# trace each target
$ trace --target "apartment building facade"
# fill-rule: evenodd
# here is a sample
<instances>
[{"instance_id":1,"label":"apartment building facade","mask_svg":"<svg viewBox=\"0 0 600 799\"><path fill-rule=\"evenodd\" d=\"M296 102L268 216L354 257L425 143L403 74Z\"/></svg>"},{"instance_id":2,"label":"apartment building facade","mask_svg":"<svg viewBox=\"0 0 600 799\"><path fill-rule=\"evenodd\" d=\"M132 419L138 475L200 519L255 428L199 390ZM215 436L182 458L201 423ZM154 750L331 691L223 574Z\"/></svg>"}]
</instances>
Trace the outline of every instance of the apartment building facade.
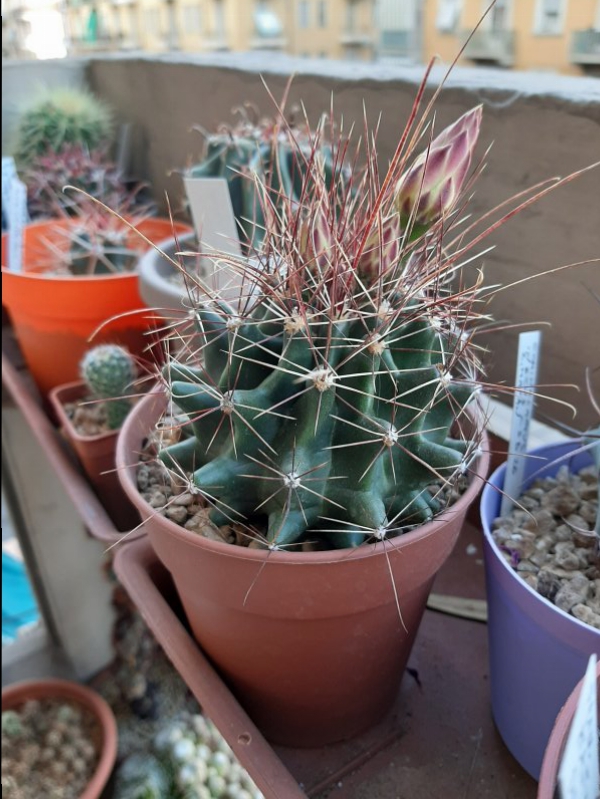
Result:
<instances>
[{"instance_id":1,"label":"apartment building facade","mask_svg":"<svg viewBox=\"0 0 600 799\"><path fill-rule=\"evenodd\" d=\"M189 52L264 50L308 57L365 60L392 58L424 63L435 55L450 64L490 4L487 0L64 0L65 24L70 51L80 53L92 50L139 49L151 52L178 50ZM600 69L600 0L497 0L467 44L459 62L528 70L549 70L567 74L582 74Z\"/></svg>"}]
</instances>

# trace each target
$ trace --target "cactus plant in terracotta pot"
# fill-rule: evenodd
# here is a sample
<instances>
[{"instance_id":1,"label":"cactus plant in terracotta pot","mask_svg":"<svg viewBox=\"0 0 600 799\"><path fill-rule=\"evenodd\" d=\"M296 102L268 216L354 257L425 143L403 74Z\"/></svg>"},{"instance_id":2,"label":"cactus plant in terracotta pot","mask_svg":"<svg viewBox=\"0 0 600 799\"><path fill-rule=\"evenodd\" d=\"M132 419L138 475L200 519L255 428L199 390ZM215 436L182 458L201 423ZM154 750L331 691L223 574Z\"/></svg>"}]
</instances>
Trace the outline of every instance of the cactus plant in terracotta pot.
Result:
<instances>
[{"instance_id":1,"label":"cactus plant in terracotta pot","mask_svg":"<svg viewBox=\"0 0 600 799\"><path fill-rule=\"evenodd\" d=\"M82 380L55 387L50 393L49 398L64 435L72 446L89 480L120 531L129 531L138 524L136 512L121 488L115 469L115 452L118 432L138 396L144 390L143 377L138 378L138 368L134 358L126 349L117 345L105 344L89 349L80 363ZM107 532L104 539L110 543L120 539L113 533Z\"/></svg>"},{"instance_id":2,"label":"cactus plant in terracotta pot","mask_svg":"<svg viewBox=\"0 0 600 799\"><path fill-rule=\"evenodd\" d=\"M319 131L312 137L299 199L271 198L268 186L255 179L266 229L256 261L223 258L241 277L240 297L235 309L207 289L191 309L202 344L186 361L185 352L162 370L164 389L151 394L130 414L118 438L117 463L123 486L138 508L156 554L171 572L194 635L265 735L276 743L316 747L356 735L378 721L393 704L435 574L451 552L467 510L486 476L489 459L479 401L482 384L476 332L485 315L483 279L473 252L483 239L544 190L497 212L499 219L481 228L463 216L483 109L475 107L438 135L425 130L425 115L417 120L418 100L386 173L380 177L374 141L367 129L364 169L354 168L350 182L331 192L319 152ZM172 490L161 489L165 507L138 490L138 454L149 436L156 440L157 460ZM334 161L349 149L342 135L333 143ZM188 416L188 425L173 419L172 402Z\"/></svg>"},{"instance_id":3,"label":"cactus plant in terracotta pot","mask_svg":"<svg viewBox=\"0 0 600 799\"><path fill-rule=\"evenodd\" d=\"M244 278L236 311L216 296L204 296L193 309L204 343L195 362L171 361L163 371L166 393L153 393L130 414L119 436L117 462L124 488L141 513L155 551L171 571L196 639L230 682L267 737L276 742L312 747L353 736L376 722L392 706L436 572L452 550L467 509L478 493L488 465L483 425L477 413L478 361L470 339L480 316L474 305L481 281L455 288L451 280L466 252L445 248L448 226L458 211L480 126L481 108L475 108L430 142L425 154L415 161L405 133L385 178L380 181L373 151L340 194L330 191L316 133L305 161L305 177L298 197L272 201L268 187L256 180L266 226L258 267L246 259L231 264ZM171 479L173 492L163 516L141 497L136 484L136 455L151 430L170 425L161 421L169 398L189 417L189 424L169 430L170 445L159 448L158 458ZM191 505L195 519L180 526L167 517L171 503ZM341 137L334 150L337 158L349 146Z\"/></svg>"}]
</instances>

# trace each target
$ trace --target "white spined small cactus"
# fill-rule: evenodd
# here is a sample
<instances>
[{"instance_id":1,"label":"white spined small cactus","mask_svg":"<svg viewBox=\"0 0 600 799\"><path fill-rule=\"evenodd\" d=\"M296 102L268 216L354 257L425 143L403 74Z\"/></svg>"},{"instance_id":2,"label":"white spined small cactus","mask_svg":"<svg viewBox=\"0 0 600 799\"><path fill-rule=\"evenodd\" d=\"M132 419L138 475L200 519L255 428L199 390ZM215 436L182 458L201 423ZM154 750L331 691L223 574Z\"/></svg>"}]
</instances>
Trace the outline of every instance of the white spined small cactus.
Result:
<instances>
[{"instance_id":1,"label":"white spined small cactus","mask_svg":"<svg viewBox=\"0 0 600 799\"><path fill-rule=\"evenodd\" d=\"M131 401L127 396L131 391L132 384L136 377L136 367L132 355L123 347L117 345L107 344L98 346L88 351L80 363L80 369L82 377L95 397L106 401L105 406L108 427L113 431L120 428L131 407Z\"/></svg>"}]
</instances>

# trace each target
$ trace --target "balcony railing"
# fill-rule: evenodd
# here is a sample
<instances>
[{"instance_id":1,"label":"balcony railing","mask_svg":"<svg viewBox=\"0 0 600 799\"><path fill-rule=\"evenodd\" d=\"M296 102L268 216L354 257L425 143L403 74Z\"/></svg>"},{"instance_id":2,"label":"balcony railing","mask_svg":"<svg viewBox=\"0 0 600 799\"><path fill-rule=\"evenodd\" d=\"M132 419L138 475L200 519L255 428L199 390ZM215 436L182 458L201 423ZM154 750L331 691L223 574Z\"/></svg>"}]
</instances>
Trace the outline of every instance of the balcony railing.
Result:
<instances>
[{"instance_id":1,"label":"balcony railing","mask_svg":"<svg viewBox=\"0 0 600 799\"><path fill-rule=\"evenodd\" d=\"M571 40L570 55L570 59L572 63L582 65L600 65L600 30L588 29L574 32Z\"/></svg>"},{"instance_id":2,"label":"balcony railing","mask_svg":"<svg viewBox=\"0 0 600 799\"><path fill-rule=\"evenodd\" d=\"M212 51L226 51L230 49L228 38L226 33L222 31L208 31L203 38L203 45L205 49Z\"/></svg>"},{"instance_id":3,"label":"balcony railing","mask_svg":"<svg viewBox=\"0 0 600 799\"><path fill-rule=\"evenodd\" d=\"M272 35L267 35L256 28L250 41L250 48L258 50L284 50L287 44L287 40L282 34Z\"/></svg>"},{"instance_id":4,"label":"balcony railing","mask_svg":"<svg viewBox=\"0 0 600 799\"><path fill-rule=\"evenodd\" d=\"M465 57L475 61L492 62L504 66L512 66L514 62L515 40L515 32L510 30L490 30L488 31L476 31L468 43L464 52ZM468 32L462 37L465 42L468 37Z\"/></svg>"},{"instance_id":5,"label":"balcony railing","mask_svg":"<svg viewBox=\"0 0 600 799\"><path fill-rule=\"evenodd\" d=\"M374 44L374 32L372 28L353 26L346 26L340 35L340 43L345 46L362 47L368 47Z\"/></svg>"}]
</instances>

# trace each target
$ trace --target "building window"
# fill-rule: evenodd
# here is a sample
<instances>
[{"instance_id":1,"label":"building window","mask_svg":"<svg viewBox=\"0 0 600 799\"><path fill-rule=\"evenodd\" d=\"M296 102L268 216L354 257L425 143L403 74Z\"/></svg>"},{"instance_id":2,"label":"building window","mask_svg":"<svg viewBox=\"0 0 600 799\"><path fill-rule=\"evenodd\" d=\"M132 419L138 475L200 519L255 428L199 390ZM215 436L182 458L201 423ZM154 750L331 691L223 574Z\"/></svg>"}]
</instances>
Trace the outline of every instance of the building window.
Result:
<instances>
[{"instance_id":1,"label":"building window","mask_svg":"<svg viewBox=\"0 0 600 799\"><path fill-rule=\"evenodd\" d=\"M534 26L534 32L539 35L559 35L562 33L565 8L565 4L564 0L537 0L536 11L536 16Z\"/></svg>"},{"instance_id":2,"label":"building window","mask_svg":"<svg viewBox=\"0 0 600 799\"><path fill-rule=\"evenodd\" d=\"M317 23L319 28L327 28L327 4L326 0L318 0L317 9Z\"/></svg>"},{"instance_id":3,"label":"building window","mask_svg":"<svg viewBox=\"0 0 600 799\"><path fill-rule=\"evenodd\" d=\"M504 31L509 30L510 26L509 18L510 6L510 0L496 0L496 1L489 14L488 28L494 31ZM487 0L485 3L486 8L489 6Z\"/></svg>"},{"instance_id":4,"label":"building window","mask_svg":"<svg viewBox=\"0 0 600 799\"><path fill-rule=\"evenodd\" d=\"M304 29L308 28L310 23L309 3L308 0L300 0L298 7L298 24L299 28Z\"/></svg>"},{"instance_id":5,"label":"building window","mask_svg":"<svg viewBox=\"0 0 600 799\"><path fill-rule=\"evenodd\" d=\"M436 27L440 32L447 33L452 33L456 31L460 20L462 0L438 0L438 11L436 19Z\"/></svg>"},{"instance_id":6,"label":"building window","mask_svg":"<svg viewBox=\"0 0 600 799\"><path fill-rule=\"evenodd\" d=\"M148 33L153 37L158 37L161 33L161 25L160 12L159 8L154 7L147 10L146 13L146 28Z\"/></svg>"},{"instance_id":7,"label":"building window","mask_svg":"<svg viewBox=\"0 0 600 799\"><path fill-rule=\"evenodd\" d=\"M357 28L357 18L358 4L357 0L348 0L346 8L346 25L347 31L351 32L355 32Z\"/></svg>"},{"instance_id":8,"label":"building window","mask_svg":"<svg viewBox=\"0 0 600 799\"><path fill-rule=\"evenodd\" d=\"M202 29L201 9L199 5L187 5L183 7L183 24L185 33L189 35L199 35Z\"/></svg>"},{"instance_id":9,"label":"building window","mask_svg":"<svg viewBox=\"0 0 600 799\"><path fill-rule=\"evenodd\" d=\"M226 30L225 17L225 10L223 0L215 0L214 9L214 14L215 28L214 32L216 37L224 38Z\"/></svg>"}]
</instances>

